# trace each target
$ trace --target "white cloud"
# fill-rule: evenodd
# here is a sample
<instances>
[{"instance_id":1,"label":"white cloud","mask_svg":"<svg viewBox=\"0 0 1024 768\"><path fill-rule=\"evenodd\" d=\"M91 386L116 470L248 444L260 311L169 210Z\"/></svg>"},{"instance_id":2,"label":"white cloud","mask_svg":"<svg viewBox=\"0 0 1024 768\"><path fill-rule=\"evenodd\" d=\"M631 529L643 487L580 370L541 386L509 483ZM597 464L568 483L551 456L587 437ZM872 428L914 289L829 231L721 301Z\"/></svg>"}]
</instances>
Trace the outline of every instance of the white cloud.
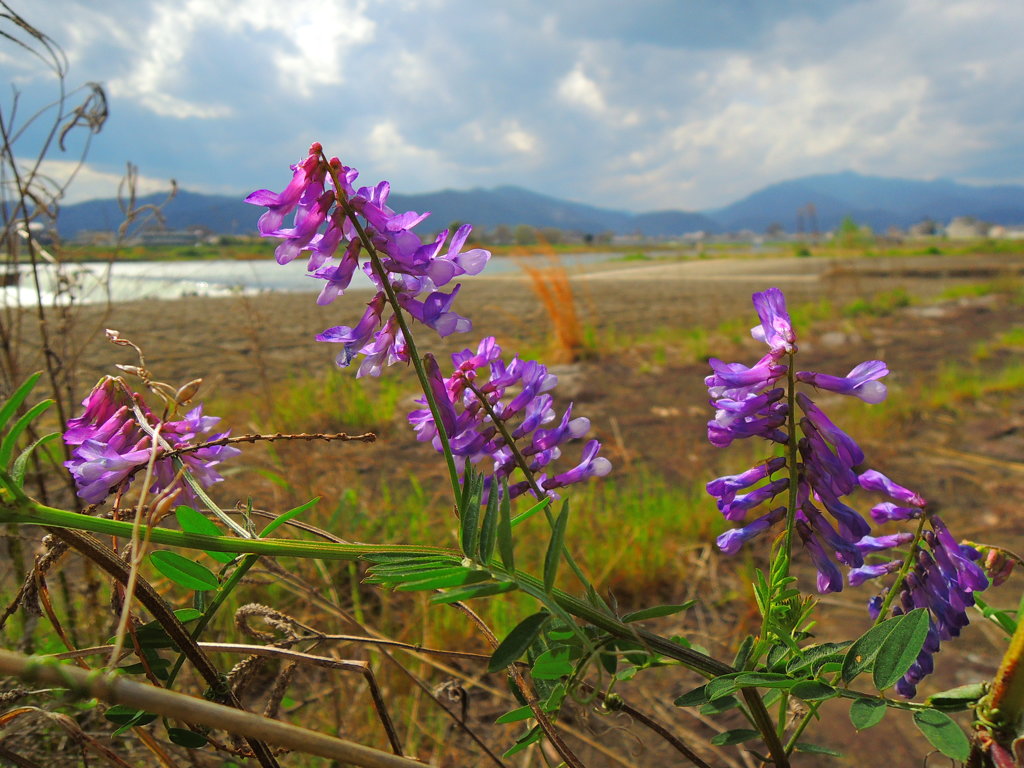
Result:
<instances>
[{"instance_id":1,"label":"white cloud","mask_svg":"<svg viewBox=\"0 0 1024 768\"><path fill-rule=\"evenodd\" d=\"M570 105L580 107L598 115L604 114L608 109L603 95L597 83L586 75L581 66L577 64L558 84L557 92L560 97Z\"/></svg>"},{"instance_id":2,"label":"white cloud","mask_svg":"<svg viewBox=\"0 0 1024 768\"><path fill-rule=\"evenodd\" d=\"M213 102L187 94L176 95L188 78L190 64L200 37L215 38L225 36L235 44L246 45L245 36L256 35L248 44L252 46L267 46L268 41L277 40L268 50L268 57L277 80L276 87L308 99L317 95L319 88L342 83L343 58L353 56L353 47L373 40L375 25L362 11L366 3L331 0L297 0L287 5L275 0L186 0L181 3L160 5L142 34L142 43L127 75L112 79L109 84L111 95L134 99L160 117L189 118L212 120L230 116L235 108L221 101ZM215 83L198 83L205 95ZM251 72L253 79L265 78L264 72ZM222 99L231 98L225 87L221 92Z\"/></svg>"},{"instance_id":3,"label":"white cloud","mask_svg":"<svg viewBox=\"0 0 1024 768\"><path fill-rule=\"evenodd\" d=\"M45 160L40 166L38 172L40 180L51 192L62 186L67 186L65 194L61 199L61 204L66 205L97 198L115 198L125 177L125 172L114 172L102 170L86 163L79 167L75 161L65 160ZM136 195L141 196L171 189L171 181L142 175L135 175ZM31 161L19 159L19 166L25 170L34 165Z\"/></svg>"}]
</instances>

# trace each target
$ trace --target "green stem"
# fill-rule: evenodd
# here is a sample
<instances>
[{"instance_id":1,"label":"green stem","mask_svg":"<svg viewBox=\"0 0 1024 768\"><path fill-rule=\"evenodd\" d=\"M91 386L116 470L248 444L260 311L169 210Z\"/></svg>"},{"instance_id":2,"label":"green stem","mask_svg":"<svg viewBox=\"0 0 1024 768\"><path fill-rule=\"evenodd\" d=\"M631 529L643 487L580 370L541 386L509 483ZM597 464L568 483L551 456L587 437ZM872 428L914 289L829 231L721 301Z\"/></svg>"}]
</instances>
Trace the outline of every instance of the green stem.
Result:
<instances>
[{"instance_id":1,"label":"green stem","mask_svg":"<svg viewBox=\"0 0 1024 768\"><path fill-rule=\"evenodd\" d=\"M358 560L377 554L446 556L460 562L462 556L453 550L430 546L353 544L302 542L279 539L247 539L196 534L148 526L146 533L152 542L190 549L336 560ZM731 666L641 628L625 623L585 602L556 588L550 594L552 599L567 612L620 639L640 641L651 650L709 678L736 672ZM83 530L119 536L130 535L132 523L98 518L48 507L22 496L13 500L0 499L0 522L38 525ZM778 767L783 768L789 764L771 719L756 689L750 688L742 691L752 721L760 733ZM544 581L518 571L511 577L536 590L544 590Z\"/></svg>"},{"instance_id":2,"label":"green stem","mask_svg":"<svg viewBox=\"0 0 1024 768\"><path fill-rule=\"evenodd\" d=\"M447 467L454 499L460 498L460 486L459 475L450 446L449 438L443 426L439 408L434 397L422 360L419 354L412 334L387 273L372 242L343 193L337 171L328 161L321 150L321 158L327 168L335 187L335 197L340 207L357 232L362 246L366 250L399 326L409 350L410 357L436 427Z\"/></svg>"},{"instance_id":3,"label":"green stem","mask_svg":"<svg viewBox=\"0 0 1024 768\"><path fill-rule=\"evenodd\" d=\"M515 441L504 420L500 418L483 393L471 383L467 381L467 386L475 395L512 452L517 465L523 473L531 489L538 500L545 498L546 494L536 481L528 462ZM563 544L562 553L570 568L584 587L590 587L591 583L572 555L567 546ZM555 523L555 519L548 504L543 510L549 525L553 530Z\"/></svg>"},{"instance_id":4,"label":"green stem","mask_svg":"<svg viewBox=\"0 0 1024 768\"><path fill-rule=\"evenodd\" d=\"M820 706L819 702L813 702L808 705L808 711L803 717L786 744L785 750L787 755L791 754L795 748L798 740L816 714Z\"/></svg>"},{"instance_id":5,"label":"green stem","mask_svg":"<svg viewBox=\"0 0 1024 768\"><path fill-rule=\"evenodd\" d=\"M221 607L244 576L259 559L260 555L251 555L245 555L226 582L219 588L213 601L208 605L190 634L196 641L217 611ZM170 670L165 684L168 688L172 685L186 658L184 654L179 654L174 664Z\"/></svg>"},{"instance_id":6,"label":"green stem","mask_svg":"<svg viewBox=\"0 0 1024 768\"><path fill-rule=\"evenodd\" d=\"M894 582L890 587L874 624L877 625L886 619L890 607L908 573L915 562L920 542L924 532L924 526L928 515L922 511L914 538L907 554Z\"/></svg>"},{"instance_id":7,"label":"green stem","mask_svg":"<svg viewBox=\"0 0 1024 768\"><path fill-rule=\"evenodd\" d=\"M460 557L453 550L432 546L352 544L307 542L273 538L253 539L197 534L157 527L142 526L150 541L155 543L191 549L234 553L292 557L317 558L328 560L355 560L376 554L387 554L415 556L428 555ZM41 525L88 531L115 536L131 536L132 523L95 517L49 507L27 499L0 502L0 522L20 524Z\"/></svg>"}]
</instances>

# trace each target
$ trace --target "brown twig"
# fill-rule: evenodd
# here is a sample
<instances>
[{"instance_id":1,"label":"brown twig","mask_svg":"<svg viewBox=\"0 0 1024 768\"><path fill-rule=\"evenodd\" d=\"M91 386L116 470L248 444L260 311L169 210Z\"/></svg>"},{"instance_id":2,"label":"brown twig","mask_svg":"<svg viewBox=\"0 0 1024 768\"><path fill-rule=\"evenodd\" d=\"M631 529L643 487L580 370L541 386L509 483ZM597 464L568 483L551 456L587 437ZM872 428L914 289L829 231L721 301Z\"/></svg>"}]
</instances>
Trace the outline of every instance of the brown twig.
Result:
<instances>
[{"instance_id":1,"label":"brown twig","mask_svg":"<svg viewBox=\"0 0 1024 768\"><path fill-rule=\"evenodd\" d=\"M92 674L68 665L51 665L36 657L30 657L0 649L0 673L68 688L78 694L141 709L187 722L207 725L244 736L250 745L268 741L295 751L322 756L364 768L422 768L423 763L322 734L214 702L108 675Z\"/></svg>"},{"instance_id":2,"label":"brown twig","mask_svg":"<svg viewBox=\"0 0 1024 768\"><path fill-rule=\"evenodd\" d=\"M543 710L531 684L517 664L511 664L507 668L509 672L526 701L539 725L559 755L570 768L586 768L581 760L576 756ZM496 649L499 644L497 638L483 620L471 609L462 602L454 602L450 604L464 613L478 628L492 648Z\"/></svg>"},{"instance_id":3,"label":"brown twig","mask_svg":"<svg viewBox=\"0 0 1024 768\"><path fill-rule=\"evenodd\" d=\"M163 629L200 674L218 698L226 700L231 706L241 710L241 705L226 688L221 674L193 639L170 607L145 579L136 579L134 595L159 622ZM52 527L46 527L47 531L84 555L121 584L126 585L129 579L129 566L108 547L90 535L79 531ZM279 764L265 744L256 737L247 737L247 742L254 755L264 768L279 768Z\"/></svg>"}]
</instances>

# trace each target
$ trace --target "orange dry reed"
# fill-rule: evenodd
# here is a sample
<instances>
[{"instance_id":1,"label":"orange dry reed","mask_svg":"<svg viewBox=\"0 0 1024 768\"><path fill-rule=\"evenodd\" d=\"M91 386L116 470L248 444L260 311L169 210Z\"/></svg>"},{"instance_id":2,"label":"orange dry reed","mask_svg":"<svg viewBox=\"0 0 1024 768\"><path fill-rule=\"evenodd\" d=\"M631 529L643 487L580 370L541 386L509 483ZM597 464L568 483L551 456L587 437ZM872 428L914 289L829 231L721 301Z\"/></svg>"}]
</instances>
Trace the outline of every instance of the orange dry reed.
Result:
<instances>
[{"instance_id":1,"label":"orange dry reed","mask_svg":"<svg viewBox=\"0 0 1024 768\"><path fill-rule=\"evenodd\" d=\"M541 302L551 321L553 329L552 346L552 362L571 363L581 358L584 347L584 334L568 272L554 254L547 254L548 266L542 267L529 266L522 260L521 267L530 280L530 286Z\"/></svg>"}]
</instances>

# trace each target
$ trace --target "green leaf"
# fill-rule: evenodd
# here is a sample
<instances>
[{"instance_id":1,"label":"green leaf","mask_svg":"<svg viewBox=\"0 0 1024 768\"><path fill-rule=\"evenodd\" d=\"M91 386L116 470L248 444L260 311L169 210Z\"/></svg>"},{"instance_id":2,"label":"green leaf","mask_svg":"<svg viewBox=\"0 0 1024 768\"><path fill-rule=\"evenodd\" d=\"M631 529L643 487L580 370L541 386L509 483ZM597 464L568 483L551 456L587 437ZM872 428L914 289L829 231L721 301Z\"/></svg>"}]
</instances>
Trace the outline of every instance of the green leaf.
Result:
<instances>
[{"instance_id":1,"label":"green leaf","mask_svg":"<svg viewBox=\"0 0 1024 768\"><path fill-rule=\"evenodd\" d=\"M561 512L555 521L550 542L545 556L543 576L545 591L549 594L553 588L562 554L569 510L569 503L567 499L563 504Z\"/></svg>"},{"instance_id":2,"label":"green leaf","mask_svg":"<svg viewBox=\"0 0 1024 768\"><path fill-rule=\"evenodd\" d=\"M157 677L164 678L171 665L169 659L157 658L148 660L148 664L150 669ZM140 662L133 664L118 668L125 674L143 674L145 671L145 666Z\"/></svg>"},{"instance_id":3,"label":"green leaf","mask_svg":"<svg viewBox=\"0 0 1024 768\"><path fill-rule=\"evenodd\" d=\"M221 536L222 532L213 522L191 507L184 505L179 505L175 510L175 516L182 530L187 533L216 536ZM237 555L231 553L203 550L207 555L221 563L228 563L233 561Z\"/></svg>"},{"instance_id":4,"label":"green leaf","mask_svg":"<svg viewBox=\"0 0 1024 768\"><path fill-rule=\"evenodd\" d=\"M709 699L706 692L706 685L696 688L676 698L674 701L675 706L683 707L698 706L708 703Z\"/></svg>"},{"instance_id":5,"label":"green leaf","mask_svg":"<svg viewBox=\"0 0 1024 768\"><path fill-rule=\"evenodd\" d=\"M465 570L464 566L459 565L448 559L424 559L410 563L406 562L392 566L374 566L364 580L368 583L376 583L385 584L409 582L420 580L437 574L442 571L457 571Z\"/></svg>"},{"instance_id":6,"label":"green leaf","mask_svg":"<svg viewBox=\"0 0 1024 768\"><path fill-rule=\"evenodd\" d=\"M168 727L166 730L169 740L174 744L191 749L199 749L206 745L209 740L203 735L187 729L174 728Z\"/></svg>"},{"instance_id":7,"label":"green leaf","mask_svg":"<svg viewBox=\"0 0 1024 768\"><path fill-rule=\"evenodd\" d=\"M929 616L926 609L921 608L912 611L905 615L895 628L885 639L880 646L874 664L872 672L874 684L879 691L884 691L894 684L904 675L920 654L927 635L929 624Z\"/></svg>"},{"instance_id":8,"label":"green leaf","mask_svg":"<svg viewBox=\"0 0 1024 768\"><path fill-rule=\"evenodd\" d=\"M955 760L966 761L970 753L970 742L959 725L944 713L936 710L920 710L915 712L913 718L916 725L930 743L943 754Z\"/></svg>"},{"instance_id":9,"label":"green leaf","mask_svg":"<svg viewBox=\"0 0 1024 768\"><path fill-rule=\"evenodd\" d=\"M502 493L499 508L499 517L497 538L498 547L503 566L510 573L514 573L514 544L512 536L512 526L510 521L511 507L507 484L503 482L502 487Z\"/></svg>"},{"instance_id":10,"label":"green leaf","mask_svg":"<svg viewBox=\"0 0 1024 768\"><path fill-rule=\"evenodd\" d=\"M819 701L833 698L838 695L837 691L831 686L823 682L815 680L808 680L796 683L790 690L790 694L805 701Z\"/></svg>"},{"instance_id":11,"label":"green leaf","mask_svg":"<svg viewBox=\"0 0 1024 768\"><path fill-rule=\"evenodd\" d=\"M115 705L108 708L104 714L105 719L109 721L122 726L130 724L131 726L146 724L156 719L158 715L146 712L136 708L123 705Z\"/></svg>"},{"instance_id":12,"label":"green leaf","mask_svg":"<svg viewBox=\"0 0 1024 768\"><path fill-rule=\"evenodd\" d=\"M926 703L934 708L946 711L959 711L972 709L977 702L987 691L987 683L973 683L960 686L931 695L926 699Z\"/></svg>"},{"instance_id":13,"label":"green leaf","mask_svg":"<svg viewBox=\"0 0 1024 768\"><path fill-rule=\"evenodd\" d=\"M874 662L883 643L905 617L898 616L886 620L870 629L854 642L847 652L843 662L842 676L843 682L849 682L862 673L873 668Z\"/></svg>"},{"instance_id":14,"label":"green leaf","mask_svg":"<svg viewBox=\"0 0 1024 768\"><path fill-rule=\"evenodd\" d=\"M800 656L791 660L788 664L786 670L791 675L808 671L815 675L824 664L832 662L842 661L846 649L851 645L851 640L839 643L824 643L803 648Z\"/></svg>"},{"instance_id":15,"label":"green leaf","mask_svg":"<svg viewBox=\"0 0 1024 768\"><path fill-rule=\"evenodd\" d=\"M736 696L731 695L718 698L701 707L699 712L704 715L713 716L739 707L740 703Z\"/></svg>"},{"instance_id":16,"label":"green leaf","mask_svg":"<svg viewBox=\"0 0 1024 768\"><path fill-rule=\"evenodd\" d=\"M713 701L717 699L731 694L737 690L736 679L740 673L732 673L714 678L705 685L706 693L709 700Z\"/></svg>"},{"instance_id":17,"label":"green leaf","mask_svg":"<svg viewBox=\"0 0 1024 768\"><path fill-rule=\"evenodd\" d=\"M519 737L513 746L502 755L506 759L525 749L534 743L540 741L543 736L543 732L539 726L535 726Z\"/></svg>"},{"instance_id":18,"label":"green leaf","mask_svg":"<svg viewBox=\"0 0 1024 768\"><path fill-rule=\"evenodd\" d=\"M465 515L465 512L469 505L469 499L474 481L475 471L471 465L467 463L465 469L458 506L458 511L460 519Z\"/></svg>"},{"instance_id":19,"label":"green leaf","mask_svg":"<svg viewBox=\"0 0 1024 768\"><path fill-rule=\"evenodd\" d=\"M710 739L710 743L717 746L723 746L741 743L759 737L758 731L751 729L745 729L741 728L728 730L717 734Z\"/></svg>"},{"instance_id":20,"label":"green leaf","mask_svg":"<svg viewBox=\"0 0 1024 768\"><path fill-rule=\"evenodd\" d=\"M474 481L466 508L461 511L460 526L460 541L462 552L468 557L472 557L476 554L479 531L478 527L480 516L480 507L478 501L479 495L476 491L476 477Z\"/></svg>"},{"instance_id":21,"label":"green leaf","mask_svg":"<svg viewBox=\"0 0 1024 768\"><path fill-rule=\"evenodd\" d=\"M551 498L545 498L538 502L522 513L511 519L511 527L516 527L527 520L534 515L548 506L551 502Z\"/></svg>"},{"instance_id":22,"label":"green leaf","mask_svg":"<svg viewBox=\"0 0 1024 768\"><path fill-rule=\"evenodd\" d=\"M886 714L887 706L883 701L872 699L855 699L851 704L849 716L852 723L858 731L867 729L879 723Z\"/></svg>"},{"instance_id":23,"label":"green leaf","mask_svg":"<svg viewBox=\"0 0 1024 768\"><path fill-rule=\"evenodd\" d=\"M9 464L16 444L21 435L33 421L54 404L54 400L44 400L31 408L17 420L0 442L0 467L6 468Z\"/></svg>"},{"instance_id":24,"label":"green leaf","mask_svg":"<svg viewBox=\"0 0 1024 768\"><path fill-rule=\"evenodd\" d=\"M732 666L738 670L742 670L746 667L755 644L755 638L749 634L741 643L734 658Z\"/></svg>"},{"instance_id":25,"label":"green leaf","mask_svg":"<svg viewBox=\"0 0 1024 768\"><path fill-rule=\"evenodd\" d=\"M755 687L778 688L787 689L791 687L797 682L787 675L779 673L757 672L746 672L737 676L734 681L737 688L744 687Z\"/></svg>"},{"instance_id":26,"label":"green leaf","mask_svg":"<svg viewBox=\"0 0 1024 768\"><path fill-rule=\"evenodd\" d=\"M513 710L502 715L495 720L495 724L504 724L522 721L533 717L533 712L530 706L526 705Z\"/></svg>"},{"instance_id":27,"label":"green leaf","mask_svg":"<svg viewBox=\"0 0 1024 768\"><path fill-rule=\"evenodd\" d=\"M479 561L486 566L493 554L496 541L499 512L498 507L498 489L492 485L481 526L478 549Z\"/></svg>"},{"instance_id":28,"label":"green leaf","mask_svg":"<svg viewBox=\"0 0 1024 768\"><path fill-rule=\"evenodd\" d=\"M50 442L60 437L60 433L50 433L39 438L22 451L12 464L11 473L11 478L18 487L23 487L25 475L29 458L37 449Z\"/></svg>"},{"instance_id":29,"label":"green leaf","mask_svg":"<svg viewBox=\"0 0 1024 768\"><path fill-rule=\"evenodd\" d=\"M267 537L275 530L282 525L315 506L319 501L321 497L316 497L301 505L283 513L270 522L259 534L260 538Z\"/></svg>"},{"instance_id":30,"label":"green leaf","mask_svg":"<svg viewBox=\"0 0 1024 768\"><path fill-rule=\"evenodd\" d=\"M435 595L431 599L432 604L448 604L453 602L469 600L474 598L491 596L513 591L519 587L515 582L504 581L501 582L471 585L456 589L452 589L442 594Z\"/></svg>"},{"instance_id":31,"label":"green leaf","mask_svg":"<svg viewBox=\"0 0 1024 768\"><path fill-rule=\"evenodd\" d=\"M826 747L805 742L795 742L795 750L799 752L825 755L842 758L844 754L837 751Z\"/></svg>"},{"instance_id":32,"label":"green leaf","mask_svg":"<svg viewBox=\"0 0 1024 768\"><path fill-rule=\"evenodd\" d=\"M570 660L570 648L565 645L545 651L533 662L532 675L535 679L546 680L557 680L563 677L572 674L574 667Z\"/></svg>"},{"instance_id":33,"label":"green leaf","mask_svg":"<svg viewBox=\"0 0 1024 768\"><path fill-rule=\"evenodd\" d=\"M29 376L8 399L0 408L0 432L5 431L7 423L26 398L42 375L41 370Z\"/></svg>"},{"instance_id":34,"label":"green leaf","mask_svg":"<svg viewBox=\"0 0 1024 768\"><path fill-rule=\"evenodd\" d=\"M216 575L204 566L175 553L164 550L158 550L150 554L149 558L154 567L164 576L184 588L199 591L216 589L219 585Z\"/></svg>"},{"instance_id":35,"label":"green leaf","mask_svg":"<svg viewBox=\"0 0 1024 768\"><path fill-rule=\"evenodd\" d=\"M684 611L693 606L696 602L694 599L681 604L673 604L656 606L646 609L629 613L622 617L622 622L627 623L652 619L672 615Z\"/></svg>"},{"instance_id":36,"label":"green leaf","mask_svg":"<svg viewBox=\"0 0 1024 768\"><path fill-rule=\"evenodd\" d=\"M450 569L441 569L432 573L425 578L400 584L397 589L401 591L413 591L439 589L466 585L489 580L491 575L486 571L478 570L462 567L457 567Z\"/></svg>"},{"instance_id":37,"label":"green leaf","mask_svg":"<svg viewBox=\"0 0 1024 768\"><path fill-rule=\"evenodd\" d=\"M551 617L547 612L541 611L525 618L508 634L495 650L490 660L488 667L488 672L496 672L509 666L522 656L540 632L544 624Z\"/></svg>"}]
</instances>

